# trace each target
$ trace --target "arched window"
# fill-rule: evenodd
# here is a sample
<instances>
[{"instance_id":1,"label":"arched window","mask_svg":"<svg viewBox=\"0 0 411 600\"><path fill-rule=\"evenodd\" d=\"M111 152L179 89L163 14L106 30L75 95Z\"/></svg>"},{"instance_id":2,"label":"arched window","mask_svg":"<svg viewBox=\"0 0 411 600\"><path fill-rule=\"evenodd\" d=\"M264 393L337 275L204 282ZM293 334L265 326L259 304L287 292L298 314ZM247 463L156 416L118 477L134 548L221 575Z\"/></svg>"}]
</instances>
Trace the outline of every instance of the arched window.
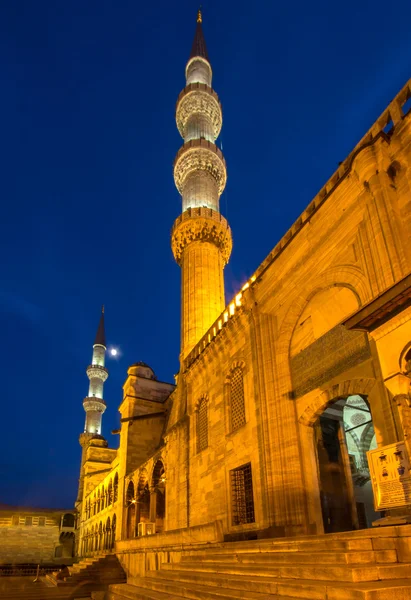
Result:
<instances>
[{"instance_id":1,"label":"arched window","mask_svg":"<svg viewBox=\"0 0 411 600\"><path fill-rule=\"evenodd\" d=\"M126 497L127 512L126 529L126 538L129 539L135 537L136 531L136 507L135 490L134 485L132 481L130 481L127 488Z\"/></svg>"},{"instance_id":2,"label":"arched window","mask_svg":"<svg viewBox=\"0 0 411 600\"><path fill-rule=\"evenodd\" d=\"M103 510L105 506L105 489L103 484L101 492L101 510Z\"/></svg>"},{"instance_id":3,"label":"arched window","mask_svg":"<svg viewBox=\"0 0 411 600\"><path fill-rule=\"evenodd\" d=\"M113 516L111 530L111 544L110 548L113 548L115 543L116 531L116 515L114 514Z\"/></svg>"},{"instance_id":4,"label":"arched window","mask_svg":"<svg viewBox=\"0 0 411 600\"><path fill-rule=\"evenodd\" d=\"M112 497L113 489L111 478L108 486L107 501L107 505L111 505L112 501Z\"/></svg>"},{"instance_id":5,"label":"arched window","mask_svg":"<svg viewBox=\"0 0 411 600\"><path fill-rule=\"evenodd\" d=\"M104 549L110 549L111 547L111 526L110 517L108 517L106 522L105 529L105 534Z\"/></svg>"},{"instance_id":6,"label":"arched window","mask_svg":"<svg viewBox=\"0 0 411 600\"><path fill-rule=\"evenodd\" d=\"M198 405L197 416L197 451L200 452L208 447L208 413L207 398L203 397Z\"/></svg>"},{"instance_id":7,"label":"arched window","mask_svg":"<svg viewBox=\"0 0 411 600\"><path fill-rule=\"evenodd\" d=\"M93 501L93 515L97 514L96 513L97 506L96 499L96 495L94 492Z\"/></svg>"},{"instance_id":8,"label":"arched window","mask_svg":"<svg viewBox=\"0 0 411 600\"><path fill-rule=\"evenodd\" d=\"M116 502L118 497L118 474L116 473L114 477L113 496L113 502Z\"/></svg>"},{"instance_id":9,"label":"arched window","mask_svg":"<svg viewBox=\"0 0 411 600\"><path fill-rule=\"evenodd\" d=\"M138 522L150 522L150 494L148 480L148 475L146 469L142 469L140 473L139 478L137 490L137 497L138 505L137 503L138 515Z\"/></svg>"},{"instance_id":10,"label":"arched window","mask_svg":"<svg viewBox=\"0 0 411 600\"><path fill-rule=\"evenodd\" d=\"M73 514L70 514L68 513L63 516L62 527L65 528L74 528L75 524L75 518Z\"/></svg>"},{"instance_id":11,"label":"arched window","mask_svg":"<svg viewBox=\"0 0 411 600\"><path fill-rule=\"evenodd\" d=\"M97 499L97 512L100 512L100 490L98 490Z\"/></svg>"},{"instance_id":12,"label":"arched window","mask_svg":"<svg viewBox=\"0 0 411 600\"><path fill-rule=\"evenodd\" d=\"M231 430L234 431L244 425L246 421L245 411L244 392L243 372L241 367L237 367L231 372L230 383L230 402L231 424Z\"/></svg>"}]
</instances>

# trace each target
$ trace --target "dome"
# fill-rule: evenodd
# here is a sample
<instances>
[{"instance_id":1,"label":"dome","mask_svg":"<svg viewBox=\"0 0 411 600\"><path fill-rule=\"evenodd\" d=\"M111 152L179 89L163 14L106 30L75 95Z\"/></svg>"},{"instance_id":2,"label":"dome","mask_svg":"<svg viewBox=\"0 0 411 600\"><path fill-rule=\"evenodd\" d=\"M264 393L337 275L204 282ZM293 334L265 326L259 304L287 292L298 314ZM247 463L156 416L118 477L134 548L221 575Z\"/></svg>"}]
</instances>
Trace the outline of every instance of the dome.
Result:
<instances>
[{"instance_id":1,"label":"dome","mask_svg":"<svg viewBox=\"0 0 411 600\"><path fill-rule=\"evenodd\" d=\"M129 367L128 374L131 375L137 376L142 378L156 380L156 376L152 368L146 363L141 361L135 363Z\"/></svg>"}]
</instances>

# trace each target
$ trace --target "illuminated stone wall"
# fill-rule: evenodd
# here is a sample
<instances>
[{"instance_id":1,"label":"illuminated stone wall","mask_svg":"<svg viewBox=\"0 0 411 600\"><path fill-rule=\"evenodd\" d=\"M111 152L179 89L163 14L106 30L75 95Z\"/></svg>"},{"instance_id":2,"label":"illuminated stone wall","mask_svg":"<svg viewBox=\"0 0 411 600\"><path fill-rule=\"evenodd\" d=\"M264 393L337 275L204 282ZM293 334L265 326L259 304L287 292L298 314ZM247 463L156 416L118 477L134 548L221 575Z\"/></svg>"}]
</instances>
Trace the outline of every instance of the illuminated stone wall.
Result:
<instances>
[{"instance_id":1,"label":"illuminated stone wall","mask_svg":"<svg viewBox=\"0 0 411 600\"><path fill-rule=\"evenodd\" d=\"M126 490L131 482L136 491L143 480L150 491L150 519L154 518L152 499L156 496L155 470L160 460L164 467L166 503L164 527L167 532L201 526L205 542L209 530L205 525L220 522L224 536L292 535L323 532L320 492L320 479L314 433L319 417L336 400L358 395L366 398L371 411L377 445L389 444L402 438L408 413L393 401L407 382L397 374L405 369L404 356L411 347L411 308L401 311L371 335L344 330L344 321L353 313L376 298L411 272L411 168L411 114L401 114L401 106L411 96L411 83L407 84L259 267L232 302L219 311L212 305L214 296L201 290L204 278L212 279L212 286L221 287L222 269L220 262L232 249L219 227L224 221L209 208L191 208L177 219L173 231L173 251L183 271L183 332L197 332L185 342L176 389L153 382L149 387L147 375L130 373L124 388L119 452L116 457L119 477L119 506L117 538L124 554L135 542L125 540L127 515ZM253 516L238 523L235 516L234 470L247 466L252 475ZM242 374L245 422L233 431L232 373L239 368ZM200 426L204 441L204 413L198 409L206 403L206 446L199 444ZM200 318L209 311L217 313L208 327ZM393 129L387 135L387 124L393 118ZM201 261L196 247L204 248ZM210 270L207 265L208 258L214 263ZM146 381L144 392L138 381ZM201 229L202 240L195 237Z\"/></svg>"},{"instance_id":2,"label":"illuminated stone wall","mask_svg":"<svg viewBox=\"0 0 411 600\"><path fill-rule=\"evenodd\" d=\"M74 514L64 512L39 510L22 507L0 508L0 564L41 563L66 563L71 564L72 553L70 549L75 547L71 543L67 544L71 535L74 542L74 526L69 528L62 528L62 518L64 514ZM66 534L65 542L60 540L62 534ZM66 547L70 547L68 552L63 551L64 542Z\"/></svg>"}]
</instances>

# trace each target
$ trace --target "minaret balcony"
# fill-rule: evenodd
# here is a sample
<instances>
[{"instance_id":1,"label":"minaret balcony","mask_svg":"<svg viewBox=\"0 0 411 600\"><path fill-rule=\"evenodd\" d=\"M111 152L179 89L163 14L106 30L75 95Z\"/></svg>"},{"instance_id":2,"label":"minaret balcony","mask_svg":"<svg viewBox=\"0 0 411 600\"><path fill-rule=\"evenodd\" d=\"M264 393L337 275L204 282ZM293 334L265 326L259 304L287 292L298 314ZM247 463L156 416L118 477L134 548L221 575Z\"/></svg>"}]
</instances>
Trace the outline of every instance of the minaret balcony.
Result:
<instances>
[{"instance_id":1,"label":"minaret balcony","mask_svg":"<svg viewBox=\"0 0 411 600\"><path fill-rule=\"evenodd\" d=\"M219 195L221 195L225 187L227 177L225 160L221 151L216 145L204 139L192 140L184 144L177 153L174 163L174 178L176 186L180 193L183 193L184 184L188 176L196 172L203 171L207 172L212 176L216 183Z\"/></svg>"},{"instance_id":2,"label":"minaret balcony","mask_svg":"<svg viewBox=\"0 0 411 600\"><path fill-rule=\"evenodd\" d=\"M195 83L188 86L180 93L176 107L176 123L181 136L186 139L186 127L189 120L194 116L205 117L210 123L214 138L215 140L221 131L222 123L222 114L221 105L217 95L211 88L204 84Z\"/></svg>"},{"instance_id":3,"label":"minaret balcony","mask_svg":"<svg viewBox=\"0 0 411 600\"><path fill-rule=\"evenodd\" d=\"M108 370L104 367L100 365L92 364L87 367L86 372L89 379L97 378L103 381L104 382L107 380L108 376Z\"/></svg>"},{"instance_id":4,"label":"minaret balcony","mask_svg":"<svg viewBox=\"0 0 411 600\"><path fill-rule=\"evenodd\" d=\"M106 409L106 404L104 400L93 396L94 397L86 397L83 401L83 405L84 409L86 412L90 411L94 411L102 413L104 413Z\"/></svg>"},{"instance_id":5,"label":"minaret balcony","mask_svg":"<svg viewBox=\"0 0 411 600\"><path fill-rule=\"evenodd\" d=\"M171 234L172 242L172 249L176 262L181 265L182 260L185 249L193 242L206 242L211 243L219 248L224 264L227 264L231 254L232 248L232 239L231 230L226 219L217 211L203 207L189 208L176 219L173 226Z\"/></svg>"}]
</instances>

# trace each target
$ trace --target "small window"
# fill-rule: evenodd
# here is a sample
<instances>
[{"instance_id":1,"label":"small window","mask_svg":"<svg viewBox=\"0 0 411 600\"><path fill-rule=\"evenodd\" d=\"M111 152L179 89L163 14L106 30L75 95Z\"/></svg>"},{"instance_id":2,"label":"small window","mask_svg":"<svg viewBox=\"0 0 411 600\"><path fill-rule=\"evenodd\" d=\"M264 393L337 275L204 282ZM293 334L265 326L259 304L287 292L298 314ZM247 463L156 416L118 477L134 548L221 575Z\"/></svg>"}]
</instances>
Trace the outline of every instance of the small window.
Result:
<instances>
[{"instance_id":1,"label":"small window","mask_svg":"<svg viewBox=\"0 0 411 600\"><path fill-rule=\"evenodd\" d=\"M19 515L13 515L12 518L12 526L18 526L19 524Z\"/></svg>"},{"instance_id":2,"label":"small window","mask_svg":"<svg viewBox=\"0 0 411 600\"><path fill-rule=\"evenodd\" d=\"M26 516L25 519L25 525L27 526L31 526L33 522L33 517L31 516Z\"/></svg>"},{"instance_id":3,"label":"small window","mask_svg":"<svg viewBox=\"0 0 411 600\"><path fill-rule=\"evenodd\" d=\"M203 398L200 402L198 409L197 416L197 451L200 452L208 447L208 416L207 399Z\"/></svg>"},{"instance_id":4,"label":"small window","mask_svg":"<svg viewBox=\"0 0 411 600\"><path fill-rule=\"evenodd\" d=\"M234 431L238 429L245 424L246 421L245 414L244 391L243 374L241 367L237 367L231 372L230 387L230 396L231 418L231 430Z\"/></svg>"},{"instance_id":5,"label":"small window","mask_svg":"<svg viewBox=\"0 0 411 600\"><path fill-rule=\"evenodd\" d=\"M237 525L251 523L255 522L253 494L252 477L251 463L249 463L231 471L232 508L233 513L232 520L233 525Z\"/></svg>"},{"instance_id":6,"label":"small window","mask_svg":"<svg viewBox=\"0 0 411 600\"><path fill-rule=\"evenodd\" d=\"M46 518L44 517L39 517L38 521L38 525L41 526L45 526L46 522Z\"/></svg>"}]
</instances>

